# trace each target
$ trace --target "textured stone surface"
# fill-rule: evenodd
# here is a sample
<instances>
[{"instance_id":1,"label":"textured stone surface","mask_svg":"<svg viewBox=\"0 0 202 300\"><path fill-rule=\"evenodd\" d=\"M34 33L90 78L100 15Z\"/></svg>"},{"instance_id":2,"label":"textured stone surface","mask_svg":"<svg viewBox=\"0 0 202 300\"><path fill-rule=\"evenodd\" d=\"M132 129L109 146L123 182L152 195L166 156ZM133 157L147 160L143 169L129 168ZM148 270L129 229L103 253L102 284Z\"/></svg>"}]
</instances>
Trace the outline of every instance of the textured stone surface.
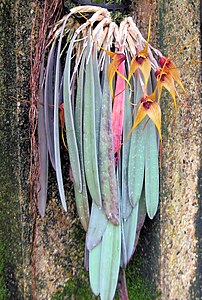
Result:
<instances>
[{"instance_id":1,"label":"textured stone surface","mask_svg":"<svg viewBox=\"0 0 202 300\"><path fill-rule=\"evenodd\" d=\"M29 105L25 102L21 102L16 100L29 100L28 80L29 76L29 47L30 27L22 20L22 3L19 1L0 1L0 35L1 39L0 46L0 99L1 103L0 108L0 137L1 141L0 146L0 167L1 171L0 206L0 241L3 246L2 259L4 263L3 273L5 278L7 294L5 299L20 299L24 297L25 264L30 264L30 233L28 200L29 160L28 146L29 144L29 132L28 117ZM24 1L23 6L23 17L28 19L29 11L28 2ZM28 262L26 262L28 252Z\"/></svg>"},{"instance_id":2,"label":"textured stone surface","mask_svg":"<svg viewBox=\"0 0 202 300\"><path fill-rule=\"evenodd\" d=\"M181 105L173 126L172 123L175 117L173 110L173 104L168 95L164 97L162 104L164 117L163 126L163 166L161 180L161 190L162 192L160 214L160 224L161 228L160 237L160 247L161 251L160 260L160 288L162 292L162 299L176 300L189 299L201 299L201 269L198 273L197 269L201 260L201 253L199 250L199 244L201 248L201 237L198 229L197 222L201 222L201 217L200 201L198 193L198 174L200 167L200 93L200 64L189 66L189 62L200 61L200 5L199 1L159 1L160 20L159 25L160 46L164 53L173 59L176 65L181 68L181 77L187 92L184 94L178 89L180 96L179 104ZM182 52L180 55L177 55L182 45L195 38Z\"/></svg>"}]
</instances>

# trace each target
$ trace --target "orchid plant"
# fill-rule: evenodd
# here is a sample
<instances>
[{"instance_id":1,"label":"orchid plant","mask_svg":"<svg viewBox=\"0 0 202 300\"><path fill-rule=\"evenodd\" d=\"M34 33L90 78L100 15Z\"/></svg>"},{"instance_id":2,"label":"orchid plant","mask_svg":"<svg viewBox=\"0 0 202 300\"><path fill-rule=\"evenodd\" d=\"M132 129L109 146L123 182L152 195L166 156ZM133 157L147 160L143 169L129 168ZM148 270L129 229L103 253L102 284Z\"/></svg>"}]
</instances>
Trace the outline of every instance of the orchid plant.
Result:
<instances>
[{"instance_id":1,"label":"orchid plant","mask_svg":"<svg viewBox=\"0 0 202 300\"><path fill-rule=\"evenodd\" d=\"M63 209L67 210L61 163L60 143L63 142L67 149L69 156L77 209L81 223L86 233L86 247L85 264L89 274L92 291L103 300L113 299L116 291L118 279L122 282L120 294L127 298L127 290L124 284L124 271L135 250L140 231L143 225L146 214L152 219L157 212L159 199L159 149L162 141L160 100L163 87L169 91L173 99L175 107L177 110L175 81L184 89L180 79L179 71L172 62L149 44L150 26L147 40L144 39L131 17L127 17L118 25L112 21L110 14L106 9L96 6L80 6L71 9L69 14L64 16L55 26L47 43L47 58L42 65L41 71L40 99L38 128L40 163L40 179L38 197L38 210L41 216L45 216L48 178L48 155L56 173L58 188ZM79 24L75 16L83 16L84 24ZM88 18L84 15L88 12Z\"/></svg>"}]
</instances>

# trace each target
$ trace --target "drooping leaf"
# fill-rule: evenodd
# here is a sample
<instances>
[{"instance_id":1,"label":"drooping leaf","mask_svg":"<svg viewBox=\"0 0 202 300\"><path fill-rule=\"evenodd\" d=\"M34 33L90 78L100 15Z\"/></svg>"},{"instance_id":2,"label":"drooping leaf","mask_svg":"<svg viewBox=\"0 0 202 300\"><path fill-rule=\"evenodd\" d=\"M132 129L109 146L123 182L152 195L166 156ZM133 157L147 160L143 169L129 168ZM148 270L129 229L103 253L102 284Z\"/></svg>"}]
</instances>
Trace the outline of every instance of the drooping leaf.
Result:
<instances>
[{"instance_id":1,"label":"drooping leaf","mask_svg":"<svg viewBox=\"0 0 202 300\"><path fill-rule=\"evenodd\" d=\"M55 41L52 45L51 49L49 53L48 58L46 69L45 85L44 92L44 109L45 123L47 139L47 144L51 163L54 169L55 169L55 163L54 142L54 89L55 67L55 56L57 42Z\"/></svg>"},{"instance_id":2,"label":"drooping leaf","mask_svg":"<svg viewBox=\"0 0 202 300\"><path fill-rule=\"evenodd\" d=\"M75 34L72 38L67 52L64 73L64 92L63 90L64 98L64 108L65 120L66 134L69 154L73 177L74 179L74 184L80 193L82 192L82 180L80 164L80 160L78 150L76 137L75 133L74 118L72 108L71 98L70 81L70 80L71 58L73 45L77 35Z\"/></svg>"},{"instance_id":3,"label":"drooping leaf","mask_svg":"<svg viewBox=\"0 0 202 300\"><path fill-rule=\"evenodd\" d=\"M128 179L129 197L132 204L134 208L140 198L142 191L144 176L144 149L145 145L144 132L144 128L145 122L143 122L139 124L139 126L132 132L131 136L131 140L129 157L128 168ZM137 103L138 101L142 96L142 90L140 82L137 76L136 79L136 89L134 97L134 103Z\"/></svg>"},{"instance_id":4,"label":"drooping leaf","mask_svg":"<svg viewBox=\"0 0 202 300\"><path fill-rule=\"evenodd\" d=\"M100 242L100 243L95 246L97 247L95 247L89 251L89 271L90 283L93 293L97 296L99 295L100 291L100 279L102 275L100 271L101 265L100 267L101 252L102 246L102 242Z\"/></svg>"},{"instance_id":5,"label":"drooping leaf","mask_svg":"<svg viewBox=\"0 0 202 300\"><path fill-rule=\"evenodd\" d=\"M84 71L84 65L86 57L86 51L83 55L80 67L78 79L77 84L77 93L76 97L75 114L74 122L75 124L75 131L79 154L81 171L82 181L82 192L79 191L77 186L74 183L75 196L78 213L82 224L85 230L87 231L88 227L89 217L89 209L88 196L87 192L85 175L84 171L83 150L83 111L84 89L84 84L85 80Z\"/></svg>"},{"instance_id":6,"label":"drooping leaf","mask_svg":"<svg viewBox=\"0 0 202 300\"><path fill-rule=\"evenodd\" d=\"M63 179L61 167L60 148L60 144L59 123L59 99L60 79L60 56L62 40L65 23L63 25L63 29L61 33L58 45L57 52L56 62L55 77L54 98L54 143L55 163L56 175L60 197L64 210L67 211L63 181Z\"/></svg>"},{"instance_id":7,"label":"drooping leaf","mask_svg":"<svg viewBox=\"0 0 202 300\"><path fill-rule=\"evenodd\" d=\"M134 208L133 208L131 213L126 221L123 220L123 224L124 232L125 242L127 257L127 264L131 258L133 251L136 235L136 231L138 219L139 202L139 200Z\"/></svg>"},{"instance_id":8,"label":"drooping leaf","mask_svg":"<svg viewBox=\"0 0 202 300\"><path fill-rule=\"evenodd\" d=\"M97 48L94 44L93 51L93 71L94 75L95 99L95 124L96 132L97 148L99 152L99 147L100 129L101 109L102 103L102 93L100 81L100 75L98 62L97 53Z\"/></svg>"},{"instance_id":9,"label":"drooping leaf","mask_svg":"<svg viewBox=\"0 0 202 300\"><path fill-rule=\"evenodd\" d=\"M145 129L145 196L143 192L143 198L144 196L146 200L146 207L148 216L152 219L156 213L158 207L159 195L159 165L158 161L159 143L159 137L160 137L157 133L156 127L155 127L154 123L150 120L146 126ZM149 82L147 88L147 92L151 94L153 89L152 84L153 80L151 75L151 79L149 79Z\"/></svg>"},{"instance_id":10,"label":"drooping leaf","mask_svg":"<svg viewBox=\"0 0 202 300\"><path fill-rule=\"evenodd\" d=\"M158 207L159 197L159 176L158 155L158 146L156 128L154 124L150 121L149 121L145 129L146 138L145 153L144 152L145 158L145 190L146 204L148 216L152 219L156 213Z\"/></svg>"},{"instance_id":11,"label":"drooping leaf","mask_svg":"<svg viewBox=\"0 0 202 300\"><path fill-rule=\"evenodd\" d=\"M44 217L45 213L47 197L48 177L48 155L47 138L45 125L44 108L44 90L43 77L44 59L41 67L40 82L39 86L40 86L39 94L40 98L40 102L38 112L38 137L39 159L39 182L38 201L38 211L41 216Z\"/></svg>"},{"instance_id":12,"label":"drooping leaf","mask_svg":"<svg viewBox=\"0 0 202 300\"><path fill-rule=\"evenodd\" d=\"M125 91L124 111L123 132L123 141L122 148L121 165L122 163L121 170L121 201L121 218L123 219L127 219L130 214L132 210L132 206L130 202L129 196L128 181L128 176L129 156L130 150L131 136L126 140L127 135L130 130L132 126L132 108L133 108L129 101L129 90L127 87ZM132 83L132 87L134 90L134 87Z\"/></svg>"},{"instance_id":13,"label":"drooping leaf","mask_svg":"<svg viewBox=\"0 0 202 300\"><path fill-rule=\"evenodd\" d=\"M121 268L125 268L127 265L128 259L127 261L127 256L126 241L125 237L124 226L123 224L126 219L124 220L125 219L122 219L121 224L121 257L120 266Z\"/></svg>"},{"instance_id":14,"label":"drooping leaf","mask_svg":"<svg viewBox=\"0 0 202 300\"><path fill-rule=\"evenodd\" d=\"M125 80L121 77L120 77L118 73L116 83L115 96L113 104L112 119L113 142L114 146L114 151L116 159L116 165L117 163L120 155L120 151L122 139L123 124L124 118L124 112L125 92ZM124 76L125 69L125 66L124 61L118 66L118 72Z\"/></svg>"},{"instance_id":15,"label":"drooping leaf","mask_svg":"<svg viewBox=\"0 0 202 300\"><path fill-rule=\"evenodd\" d=\"M100 183L98 171L98 152L96 135L95 106L95 95L96 91L95 90L93 68L92 53L90 37L90 31L89 33L87 51L89 58L86 64L85 76L84 97L84 109L83 113L84 117L83 125L84 153L84 158L85 174L87 183L93 202L100 207L102 206L101 196L100 189Z\"/></svg>"},{"instance_id":16,"label":"drooping leaf","mask_svg":"<svg viewBox=\"0 0 202 300\"><path fill-rule=\"evenodd\" d=\"M152 218L156 212L158 206L159 192L159 171L158 160L159 144L159 140L160 136L157 134L157 130L153 122L150 120L144 129L145 133L145 181L144 185L145 192L143 191L141 196L142 202L141 210L142 212L142 219L139 215L139 223L144 222L145 214L145 208L150 218ZM154 79L152 74L147 86L147 94L151 94L154 89L155 84ZM146 200L146 209L145 204L143 200L145 198Z\"/></svg>"},{"instance_id":17,"label":"drooping leaf","mask_svg":"<svg viewBox=\"0 0 202 300\"><path fill-rule=\"evenodd\" d=\"M96 204L92 203L92 205L90 219L89 225L87 233L86 242L87 249L90 250L94 248L101 240L106 229L106 228L108 222L107 218L102 208L99 208Z\"/></svg>"},{"instance_id":18,"label":"drooping leaf","mask_svg":"<svg viewBox=\"0 0 202 300\"><path fill-rule=\"evenodd\" d=\"M139 201L138 219L136 230L136 236L135 240L134 247L132 255L134 254L138 241L140 233L141 230L144 224L146 216L146 211L145 194L144 190L143 188L142 194Z\"/></svg>"},{"instance_id":19,"label":"drooping leaf","mask_svg":"<svg viewBox=\"0 0 202 300\"><path fill-rule=\"evenodd\" d=\"M117 189L117 184L115 174L114 157L114 153L112 133L112 103L109 85L108 77L106 75L104 79L103 96L102 107L100 129L99 157L99 164L100 168L99 171L100 176L101 192L104 209L107 217L111 223L115 224L119 224L119 211ZM106 60L108 64L109 62L108 56Z\"/></svg>"},{"instance_id":20,"label":"drooping leaf","mask_svg":"<svg viewBox=\"0 0 202 300\"><path fill-rule=\"evenodd\" d=\"M100 292L101 300L112 300L114 296L116 290L117 284L120 265L121 247L121 225L113 225L109 221L102 240L101 256L100 269Z\"/></svg>"}]
</instances>

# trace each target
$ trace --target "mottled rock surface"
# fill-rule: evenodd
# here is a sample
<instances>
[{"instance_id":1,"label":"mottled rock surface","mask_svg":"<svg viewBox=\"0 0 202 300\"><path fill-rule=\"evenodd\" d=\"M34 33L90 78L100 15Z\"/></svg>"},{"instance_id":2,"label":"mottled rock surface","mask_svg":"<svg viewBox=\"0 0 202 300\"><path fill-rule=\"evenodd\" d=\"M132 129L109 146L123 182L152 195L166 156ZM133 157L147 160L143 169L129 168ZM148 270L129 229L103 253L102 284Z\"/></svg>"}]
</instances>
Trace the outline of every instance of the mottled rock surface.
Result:
<instances>
[{"instance_id":1,"label":"mottled rock surface","mask_svg":"<svg viewBox=\"0 0 202 300\"><path fill-rule=\"evenodd\" d=\"M174 59L176 65L180 67L182 80L186 90L186 95L181 92L179 87L179 98L178 102L180 106L174 125L171 124L175 117L172 109L173 104L169 97L165 96L162 104L164 117L163 126L163 162L161 182L160 233L160 280L159 284L162 292L162 299L176 300L189 299L202 299L201 260L201 231L200 227L202 215L201 214L201 205L199 194L200 146L201 142L200 123L200 95L201 91L200 78L200 65L188 65L192 62L199 61L201 56L200 47L200 1L159 1L159 37L161 37L159 41L160 46L164 53ZM181 47L194 38L194 40L179 54Z\"/></svg>"}]
</instances>

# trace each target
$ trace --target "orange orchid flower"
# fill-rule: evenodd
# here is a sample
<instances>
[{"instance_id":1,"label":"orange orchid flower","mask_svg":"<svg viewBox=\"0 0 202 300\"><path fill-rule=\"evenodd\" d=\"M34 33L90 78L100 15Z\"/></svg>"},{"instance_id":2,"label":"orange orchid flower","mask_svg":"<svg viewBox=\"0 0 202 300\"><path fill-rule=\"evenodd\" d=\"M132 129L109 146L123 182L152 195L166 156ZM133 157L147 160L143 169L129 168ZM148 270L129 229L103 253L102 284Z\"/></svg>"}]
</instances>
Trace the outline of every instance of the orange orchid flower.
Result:
<instances>
[{"instance_id":1,"label":"orange orchid flower","mask_svg":"<svg viewBox=\"0 0 202 300\"><path fill-rule=\"evenodd\" d=\"M125 76L119 73L118 68L122 62L126 60L126 57L124 53L120 52L113 52L105 50L104 51L112 58L112 62L109 64L108 69L108 77L110 85L110 88L112 95L113 100L114 98L113 83L113 79L116 73L125 80L127 81L127 77L126 79Z\"/></svg>"},{"instance_id":2,"label":"orange orchid flower","mask_svg":"<svg viewBox=\"0 0 202 300\"><path fill-rule=\"evenodd\" d=\"M129 82L132 76L137 70L138 69L140 69L144 77L145 83L146 86L150 75L151 69L151 64L150 60L148 56L148 44L146 44L145 48L138 53L132 60L130 66L130 68L128 78L128 80Z\"/></svg>"},{"instance_id":3,"label":"orange orchid flower","mask_svg":"<svg viewBox=\"0 0 202 300\"><path fill-rule=\"evenodd\" d=\"M122 52L114 52L107 50L100 46L97 46L101 49L108 55L112 58L112 60L108 67L108 77L110 85L110 89L113 99L114 99L113 83L113 79L116 73L120 75L123 79L127 81L127 77L126 79L125 76L119 73L118 68L122 62L126 60L126 55Z\"/></svg>"},{"instance_id":4,"label":"orange orchid flower","mask_svg":"<svg viewBox=\"0 0 202 300\"><path fill-rule=\"evenodd\" d=\"M180 86L183 90L184 92L185 90L185 89L181 81L180 76L180 72L178 68L172 63L172 61L164 56L162 56L159 61L159 63L162 69L168 73L170 73L173 78Z\"/></svg>"},{"instance_id":5,"label":"orange orchid flower","mask_svg":"<svg viewBox=\"0 0 202 300\"><path fill-rule=\"evenodd\" d=\"M140 69L143 75L145 81L145 85L147 85L151 70L151 63L148 54L148 45L150 37L151 17L149 21L148 36L147 41L145 46L143 50L139 51L136 55L132 60L130 66L128 78L128 80L129 82L131 78L134 73L139 69Z\"/></svg>"},{"instance_id":6,"label":"orange orchid flower","mask_svg":"<svg viewBox=\"0 0 202 300\"><path fill-rule=\"evenodd\" d=\"M176 93L175 85L174 84L174 80L172 76L168 71L168 73L162 69L161 68L155 72L155 75L157 79L157 84L156 88L158 91L158 100L159 102L162 91L162 88L165 87L171 95L172 96L175 108L177 111Z\"/></svg>"},{"instance_id":7,"label":"orange orchid flower","mask_svg":"<svg viewBox=\"0 0 202 300\"><path fill-rule=\"evenodd\" d=\"M164 56L162 56L159 61L160 67L155 73L155 75L157 79L158 101L159 101L162 92L162 88L165 87L171 95L173 99L175 108L177 111L176 94L176 89L174 84L174 80L175 81L180 85L184 92L185 90L180 78L180 72L178 68L172 63L172 61Z\"/></svg>"},{"instance_id":8,"label":"orange orchid flower","mask_svg":"<svg viewBox=\"0 0 202 300\"><path fill-rule=\"evenodd\" d=\"M156 90L150 95L146 95L144 96L139 100L140 104L134 123L129 133L128 134L126 139L129 137L132 132L140 123L143 119L147 116L151 119L157 128L159 134L160 140L162 140L161 129L161 110L159 104L155 101L156 95Z\"/></svg>"}]
</instances>

